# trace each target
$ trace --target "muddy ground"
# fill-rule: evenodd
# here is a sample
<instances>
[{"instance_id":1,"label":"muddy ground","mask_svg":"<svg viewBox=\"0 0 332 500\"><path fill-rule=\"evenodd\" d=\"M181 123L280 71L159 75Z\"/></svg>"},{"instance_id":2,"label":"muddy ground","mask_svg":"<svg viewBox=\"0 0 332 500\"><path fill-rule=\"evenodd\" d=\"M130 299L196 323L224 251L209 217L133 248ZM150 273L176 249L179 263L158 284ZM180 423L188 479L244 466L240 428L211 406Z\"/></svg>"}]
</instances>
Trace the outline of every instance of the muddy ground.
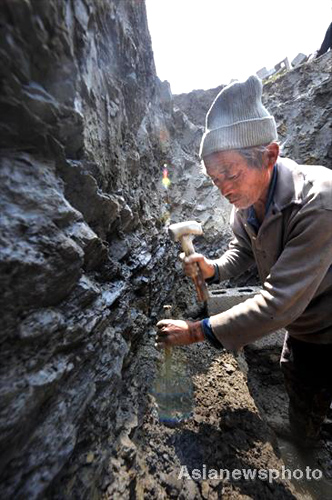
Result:
<instances>
[{"instance_id":1,"label":"muddy ground","mask_svg":"<svg viewBox=\"0 0 332 500\"><path fill-rule=\"evenodd\" d=\"M287 467L293 470L298 469L305 470L306 466L321 470L324 475L320 481L306 481L302 480L294 481L297 498L318 500L332 497L332 409L325 422L316 449L302 449L293 441L288 422L288 396L283 382L283 378L279 365L279 359L285 331L280 331L245 348L245 356L249 368L247 381L249 390L261 414L278 436L278 446L282 457Z\"/></svg>"},{"instance_id":2,"label":"muddy ground","mask_svg":"<svg viewBox=\"0 0 332 500\"><path fill-rule=\"evenodd\" d=\"M112 473L112 481L108 486L104 499L143 498L211 499L278 498L282 499L295 498L293 486L286 480L274 479L270 482L266 480L251 480L228 478L206 479L202 477L195 480L188 478L194 469L199 469L203 476L204 464L207 471L225 469L232 471L236 469L274 469L281 470L283 462L280 460L276 437L260 414L248 390L245 374L239 367L244 361L238 361L232 354L214 349L205 343L181 349L194 384L195 402L192 417L174 427L167 426L159 422L154 396L149 395L154 382L149 376L154 347L146 343L146 364L140 367L142 375L146 373L146 393L145 397L146 411L142 415L138 409L138 421L132 424L135 428L128 436L122 436L122 442L127 439L127 453L114 457L111 467ZM153 356L159 359L159 365L163 358L161 353ZM142 401L138 406L143 410L144 405Z\"/></svg>"},{"instance_id":3,"label":"muddy ground","mask_svg":"<svg viewBox=\"0 0 332 500\"><path fill-rule=\"evenodd\" d=\"M305 472L306 466L322 470L329 476L331 442L326 438L318 452L311 451L304 456L289 443L287 435L287 399L278 362L283 333L275 334L269 341L246 348L244 355L236 357L224 350L218 351L206 343L194 345L173 351L173 365L184 362L188 376L188 390L192 380L194 393L193 416L175 425L167 425L160 423L154 390L156 377L164 365L164 355L154 348L153 330L140 347L140 364L131 368L137 372L137 387L130 387L123 399L123 415L127 415L128 427L119 434L119 453L113 457L104 489L103 500L124 499L221 499L281 499L294 498L306 500L329 498L332 482L327 481L325 476L321 481L288 481L287 477L250 479L221 476L209 480L208 471L250 469L254 471L276 469L281 474L283 466L291 470L300 469ZM279 432L280 428L286 428L286 439L277 437L272 428ZM192 478L195 469L199 469L200 477ZM137 389L143 380L144 386ZM204 468L207 475L203 477Z\"/></svg>"}]
</instances>

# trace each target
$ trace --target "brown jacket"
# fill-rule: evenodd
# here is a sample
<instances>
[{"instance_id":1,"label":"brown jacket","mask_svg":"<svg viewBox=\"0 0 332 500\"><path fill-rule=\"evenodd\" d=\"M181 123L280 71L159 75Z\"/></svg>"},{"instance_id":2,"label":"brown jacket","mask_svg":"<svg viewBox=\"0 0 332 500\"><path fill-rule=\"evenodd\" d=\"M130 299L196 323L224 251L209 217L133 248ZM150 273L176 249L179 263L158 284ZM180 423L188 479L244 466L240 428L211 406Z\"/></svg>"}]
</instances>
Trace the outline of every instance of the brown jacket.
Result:
<instances>
[{"instance_id":1,"label":"brown jacket","mask_svg":"<svg viewBox=\"0 0 332 500\"><path fill-rule=\"evenodd\" d=\"M236 276L256 262L263 287L261 293L246 301L210 318L212 328L215 335L227 349L236 350L282 327L286 327L290 335L304 341L323 344L332 343L332 171L322 166L301 166L288 159L279 159L277 164L278 176L273 200L257 234L247 222L248 210L233 209L231 220L234 238L225 254L217 262L221 280Z\"/></svg>"}]
</instances>

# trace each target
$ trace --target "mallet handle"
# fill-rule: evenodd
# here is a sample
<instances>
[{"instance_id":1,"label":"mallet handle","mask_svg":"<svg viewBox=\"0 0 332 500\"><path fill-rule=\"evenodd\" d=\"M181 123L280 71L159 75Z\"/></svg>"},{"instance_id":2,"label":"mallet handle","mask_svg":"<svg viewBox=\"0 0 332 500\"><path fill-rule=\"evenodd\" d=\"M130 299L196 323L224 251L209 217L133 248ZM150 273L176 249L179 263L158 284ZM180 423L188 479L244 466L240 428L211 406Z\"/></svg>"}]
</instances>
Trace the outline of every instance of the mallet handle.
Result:
<instances>
[{"instance_id":1,"label":"mallet handle","mask_svg":"<svg viewBox=\"0 0 332 500\"><path fill-rule=\"evenodd\" d=\"M208 300L208 289L205 281L203 277L201 270L197 262L197 275L193 279L194 284L196 289L198 299L200 302L204 302ZM186 256L192 255L195 251L192 240L192 236L185 236L181 238L181 242L182 248Z\"/></svg>"},{"instance_id":2,"label":"mallet handle","mask_svg":"<svg viewBox=\"0 0 332 500\"><path fill-rule=\"evenodd\" d=\"M207 286L202 274L201 270L198 264L197 265L198 269L197 276L193 278L197 294L198 300L201 302L205 302L207 301L209 296Z\"/></svg>"}]
</instances>

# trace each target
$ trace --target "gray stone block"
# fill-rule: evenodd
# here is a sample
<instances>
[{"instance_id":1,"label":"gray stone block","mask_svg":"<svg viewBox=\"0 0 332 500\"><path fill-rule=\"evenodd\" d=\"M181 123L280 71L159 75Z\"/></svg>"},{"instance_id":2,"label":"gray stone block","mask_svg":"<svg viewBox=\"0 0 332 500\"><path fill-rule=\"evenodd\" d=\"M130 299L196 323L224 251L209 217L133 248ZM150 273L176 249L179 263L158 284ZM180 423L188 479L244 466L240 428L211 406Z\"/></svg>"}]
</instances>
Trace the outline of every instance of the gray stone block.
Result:
<instances>
[{"instance_id":1,"label":"gray stone block","mask_svg":"<svg viewBox=\"0 0 332 500\"><path fill-rule=\"evenodd\" d=\"M264 78L269 78L271 76L276 73L275 69L273 68L269 70L268 69L267 76Z\"/></svg>"},{"instance_id":2,"label":"gray stone block","mask_svg":"<svg viewBox=\"0 0 332 500\"><path fill-rule=\"evenodd\" d=\"M261 79L265 79L268 75L269 72L268 71L266 67L264 67L262 68L256 72L256 75Z\"/></svg>"},{"instance_id":3,"label":"gray stone block","mask_svg":"<svg viewBox=\"0 0 332 500\"><path fill-rule=\"evenodd\" d=\"M292 60L291 64L293 67L300 66L298 65L302 64L307 61L308 58L309 57L302 53L300 53Z\"/></svg>"},{"instance_id":4,"label":"gray stone block","mask_svg":"<svg viewBox=\"0 0 332 500\"><path fill-rule=\"evenodd\" d=\"M273 68L269 70L265 67L260 70L256 72L256 74L259 78L263 80L268 78L275 73L275 69Z\"/></svg>"},{"instance_id":5,"label":"gray stone block","mask_svg":"<svg viewBox=\"0 0 332 500\"><path fill-rule=\"evenodd\" d=\"M252 286L248 287L243 287L227 289L223 289L211 290L207 305L208 307L208 312L209 316L223 312L229 309L235 305L255 296L257 294L261 292L261 288L256 286Z\"/></svg>"},{"instance_id":6,"label":"gray stone block","mask_svg":"<svg viewBox=\"0 0 332 500\"><path fill-rule=\"evenodd\" d=\"M276 63L275 68L274 66L276 72L280 71L281 70L286 69L287 71L291 69L289 62L288 57L287 57L281 61L277 64Z\"/></svg>"}]
</instances>

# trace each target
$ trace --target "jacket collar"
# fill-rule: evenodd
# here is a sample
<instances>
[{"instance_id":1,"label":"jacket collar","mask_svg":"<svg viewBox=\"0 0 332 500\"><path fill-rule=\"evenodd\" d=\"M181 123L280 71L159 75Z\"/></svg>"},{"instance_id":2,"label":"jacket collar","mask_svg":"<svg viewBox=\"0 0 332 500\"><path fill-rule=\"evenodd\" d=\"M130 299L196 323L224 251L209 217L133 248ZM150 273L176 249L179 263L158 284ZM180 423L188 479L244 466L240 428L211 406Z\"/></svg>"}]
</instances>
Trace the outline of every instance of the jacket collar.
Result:
<instances>
[{"instance_id":1,"label":"jacket collar","mask_svg":"<svg viewBox=\"0 0 332 500\"><path fill-rule=\"evenodd\" d=\"M291 204L295 203L296 204L301 203L302 199L303 180L303 175L299 169L297 163L292 160L284 158L278 158L276 165L278 170L277 181L272 202L269 211L273 208L277 212L282 210ZM235 209L246 221L249 214L249 209Z\"/></svg>"},{"instance_id":2,"label":"jacket collar","mask_svg":"<svg viewBox=\"0 0 332 500\"><path fill-rule=\"evenodd\" d=\"M303 180L304 181L303 175L299 169L297 163L291 159L279 158L277 162L278 174L278 178L274 196L274 204L276 209L281 211L283 209L293 203L297 204L302 201Z\"/></svg>"}]
</instances>

